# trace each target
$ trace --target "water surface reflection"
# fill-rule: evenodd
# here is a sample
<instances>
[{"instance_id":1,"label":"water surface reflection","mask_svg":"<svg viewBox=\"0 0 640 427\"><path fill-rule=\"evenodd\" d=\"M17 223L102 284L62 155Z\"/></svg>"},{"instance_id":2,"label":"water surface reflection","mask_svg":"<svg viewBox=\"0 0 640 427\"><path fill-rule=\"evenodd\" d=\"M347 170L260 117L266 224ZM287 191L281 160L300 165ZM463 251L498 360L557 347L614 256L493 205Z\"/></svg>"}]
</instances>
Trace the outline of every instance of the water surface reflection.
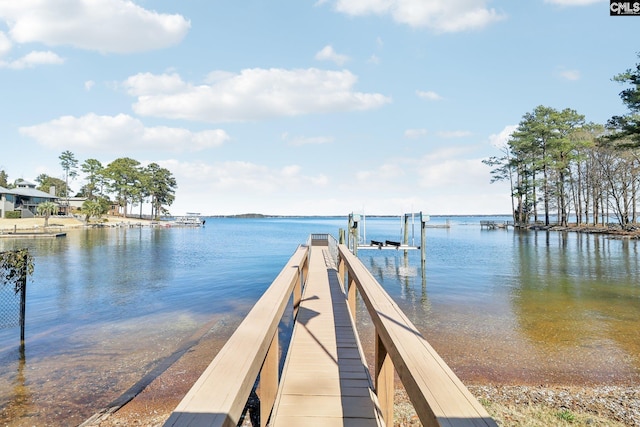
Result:
<instances>
[{"instance_id":1,"label":"water surface reflection","mask_svg":"<svg viewBox=\"0 0 640 427\"><path fill-rule=\"evenodd\" d=\"M406 275L404 254L385 251L363 251L358 254L374 275L394 297L432 344L466 381L486 381L512 383L604 383L637 384L640 374L640 277L637 241L611 239L600 235L554 232L481 231L477 226L460 224L449 230L429 230L427 240L427 260L424 277L419 269L413 275ZM381 227L377 235L369 225L370 238L382 241L391 230ZM409 252L410 265L419 267L419 254ZM362 321L363 328L370 326L367 321ZM361 317L367 315L361 306Z\"/></svg>"},{"instance_id":2,"label":"water surface reflection","mask_svg":"<svg viewBox=\"0 0 640 427\"><path fill-rule=\"evenodd\" d=\"M80 423L139 381L202 329L224 342L295 250L312 233L332 233L346 226L346 218L278 218L251 220L209 218L204 229L103 229L71 231L66 238L43 240L0 240L0 250L29 247L35 255L36 270L28 286L26 349L20 353L16 328L0 329L0 423L11 426ZM607 239L603 236L547 232L481 231L478 218L451 218L452 228L427 230L427 261L423 272L418 251L361 251L358 256L459 376L466 382L525 383L568 383L639 384L640 369L640 270L637 241ZM367 237L376 240L399 240L397 219L367 219ZM372 328L360 303L358 317L366 351L372 351Z\"/></svg>"}]
</instances>

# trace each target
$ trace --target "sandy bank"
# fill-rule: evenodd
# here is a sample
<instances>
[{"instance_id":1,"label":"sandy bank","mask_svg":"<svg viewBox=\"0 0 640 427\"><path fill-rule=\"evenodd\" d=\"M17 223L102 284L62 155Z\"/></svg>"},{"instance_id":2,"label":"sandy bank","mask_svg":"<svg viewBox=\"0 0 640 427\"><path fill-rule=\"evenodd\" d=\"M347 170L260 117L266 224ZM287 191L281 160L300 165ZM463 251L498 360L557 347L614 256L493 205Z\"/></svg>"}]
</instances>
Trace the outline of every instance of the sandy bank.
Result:
<instances>
[{"instance_id":1,"label":"sandy bank","mask_svg":"<svg viewBox=\"0 0 640 427\"><path fill-rule=\"evenodd\" d=\"M20 231L44 231L44 218L38 218L30 218L12 219L0 218L0 232L10 232L15 230ZM86 223L76 218L66 217L56 217L49 217L49 224L47 230L52 231L56 231L74 229L85 227ZM112 216L104 216L101 221L91 221L90 224L96 224L115 225L123 223L126 224L133 224L150 225L152 221L136 218L127 218Z\"/></svg>"}]
</instances>

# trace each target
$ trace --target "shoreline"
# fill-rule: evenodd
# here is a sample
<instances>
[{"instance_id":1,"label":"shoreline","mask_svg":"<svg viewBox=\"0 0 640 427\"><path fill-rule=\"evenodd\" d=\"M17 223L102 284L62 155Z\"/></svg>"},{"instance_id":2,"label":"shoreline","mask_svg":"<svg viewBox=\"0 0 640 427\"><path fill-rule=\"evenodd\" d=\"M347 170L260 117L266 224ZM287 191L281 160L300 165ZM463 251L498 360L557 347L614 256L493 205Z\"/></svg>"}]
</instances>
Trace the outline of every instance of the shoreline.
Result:
<instances>
[{"instance_id":1,"label":"shoreline","mask_svg":"<svg viewBox=\"0 0 640 427\"><path fill-rule=\"evenodd\" d=\"M100 221L91 221L88 223L74 217L63 217L53 216L49 218L48 227L44 228L44 217L14 219L0 218L0 233L7 234L15 231L22 232L44 233L45 232L57 232L99 226L115 227L120 226L150 226L157 222L146 219L142 219L133 217L105 216Z\"/></svg>"},{"instance_id":2,"label":"shoreline","mask_svg":"<svg viewBox=\"0 0 640 427\"><path fill-rule=\"evenodd\" d=\"M640 388L629 384L606 385L602 384L569 385L559 384L494 384L466 381L460 378L500 426L518 426L545 427L551 425L596 426L620 427L627 426L640 426ZM113 427L127 425L154 427L162 426L173 410L225 343L208 331L192 347L124 405L112 411L101 411L83 423L81 427ZM394 426L411 427L422 426L407 395L397 377L394 412ZM249 416L245 416L242 426L251 427Z\"/></svg>"},{"instance_id":3,"label":"shoreline","mask_svg":"<svg viewBox=\"0 0 640 427\"><path fill-rule=\"evenodd\" d=\"M110 216L105 215L99 220L94 220L87 223L75 217L51 216L46 231L62 231L88 227L106 226L110 227L125 226L155 226L162 222L134 217ZM625 230L617 224L613 226L577 224L573 223L567 226L553 225L532 225L519 229L530 231L544 231L571 232L603 235L614 238L640 239L640 224L634 224ZM0 218L0 233L8 233L14 230L40 232L45 230L44 223L44 218L40 217L14 219ZM276 217L265 215L258 218ZM211 216L219 218L231 216ZM243 217L241 214L234 217Z\"/></svg>"}]
</instances>

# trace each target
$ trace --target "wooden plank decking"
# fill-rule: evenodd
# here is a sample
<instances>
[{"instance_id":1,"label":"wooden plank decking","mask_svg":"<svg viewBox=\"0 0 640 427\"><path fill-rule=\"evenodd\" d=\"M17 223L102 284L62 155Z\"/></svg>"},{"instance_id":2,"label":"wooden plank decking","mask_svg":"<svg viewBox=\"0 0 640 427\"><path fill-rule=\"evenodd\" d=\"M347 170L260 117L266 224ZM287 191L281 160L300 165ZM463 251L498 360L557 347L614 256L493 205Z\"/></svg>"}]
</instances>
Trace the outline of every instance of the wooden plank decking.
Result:
<instances>
[{"instance_id":1,"label":"wooden plank decking","mask_svg":"<svg viewBox=\"0 0 640 427\"><path fill-rule=\"evenodd\" d=\"M292 338L272 416L270 426L384 426L366 363L363 356L347 304L345 294L339 281L336 269L326 247L314 246L311 251L307 285L300 305Z\"/></svg>"}]
</instances>

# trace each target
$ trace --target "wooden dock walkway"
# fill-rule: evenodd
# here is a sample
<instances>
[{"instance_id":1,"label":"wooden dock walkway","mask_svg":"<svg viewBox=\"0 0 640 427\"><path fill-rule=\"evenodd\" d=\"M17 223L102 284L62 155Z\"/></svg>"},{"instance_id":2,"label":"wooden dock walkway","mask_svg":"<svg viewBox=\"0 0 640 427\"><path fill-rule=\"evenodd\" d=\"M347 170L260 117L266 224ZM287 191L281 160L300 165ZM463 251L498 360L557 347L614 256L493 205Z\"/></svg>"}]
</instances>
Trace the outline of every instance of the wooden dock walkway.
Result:
<instances>
[{"instance_id":1,"label":"wooden dock walkway","mask_svg":"<svg viewBox=\"0 0 640 427\"><path fill-rule=\"evenodd\" d=\"M368 367L363 356L347 304L346 296L338 279L337 270L326 248L318 247L310 255L308 279L300 305L278 395L273 412L271 425L278 427L284 426L384 426Z\"/></svg>"},{"instance_id":2,"label":"wooden dock walkway","mask_svg":"<svg viewBox=\"0 0 640 427\"><path fill-rule=\"evenodd\" d=\"M277 277L167 420L164 426L221 426L232 427L238 425L250 395L255 392L259 398L259 426L354 426L392 426L393 420L394 372L398 374L423 426L478 427L497 427L495 422L427 342L366 268L344 245L340 245L329 235L312 235L307 245L300 246ZM355 324L356 290L360 295L376 329L374 371L370 373L360 345ZM289 348L281 348L278 338L278 325L293 300L294 328ZM286 357L283 369L279 370L281 357Z\"/></svg>"}]
</instances>

